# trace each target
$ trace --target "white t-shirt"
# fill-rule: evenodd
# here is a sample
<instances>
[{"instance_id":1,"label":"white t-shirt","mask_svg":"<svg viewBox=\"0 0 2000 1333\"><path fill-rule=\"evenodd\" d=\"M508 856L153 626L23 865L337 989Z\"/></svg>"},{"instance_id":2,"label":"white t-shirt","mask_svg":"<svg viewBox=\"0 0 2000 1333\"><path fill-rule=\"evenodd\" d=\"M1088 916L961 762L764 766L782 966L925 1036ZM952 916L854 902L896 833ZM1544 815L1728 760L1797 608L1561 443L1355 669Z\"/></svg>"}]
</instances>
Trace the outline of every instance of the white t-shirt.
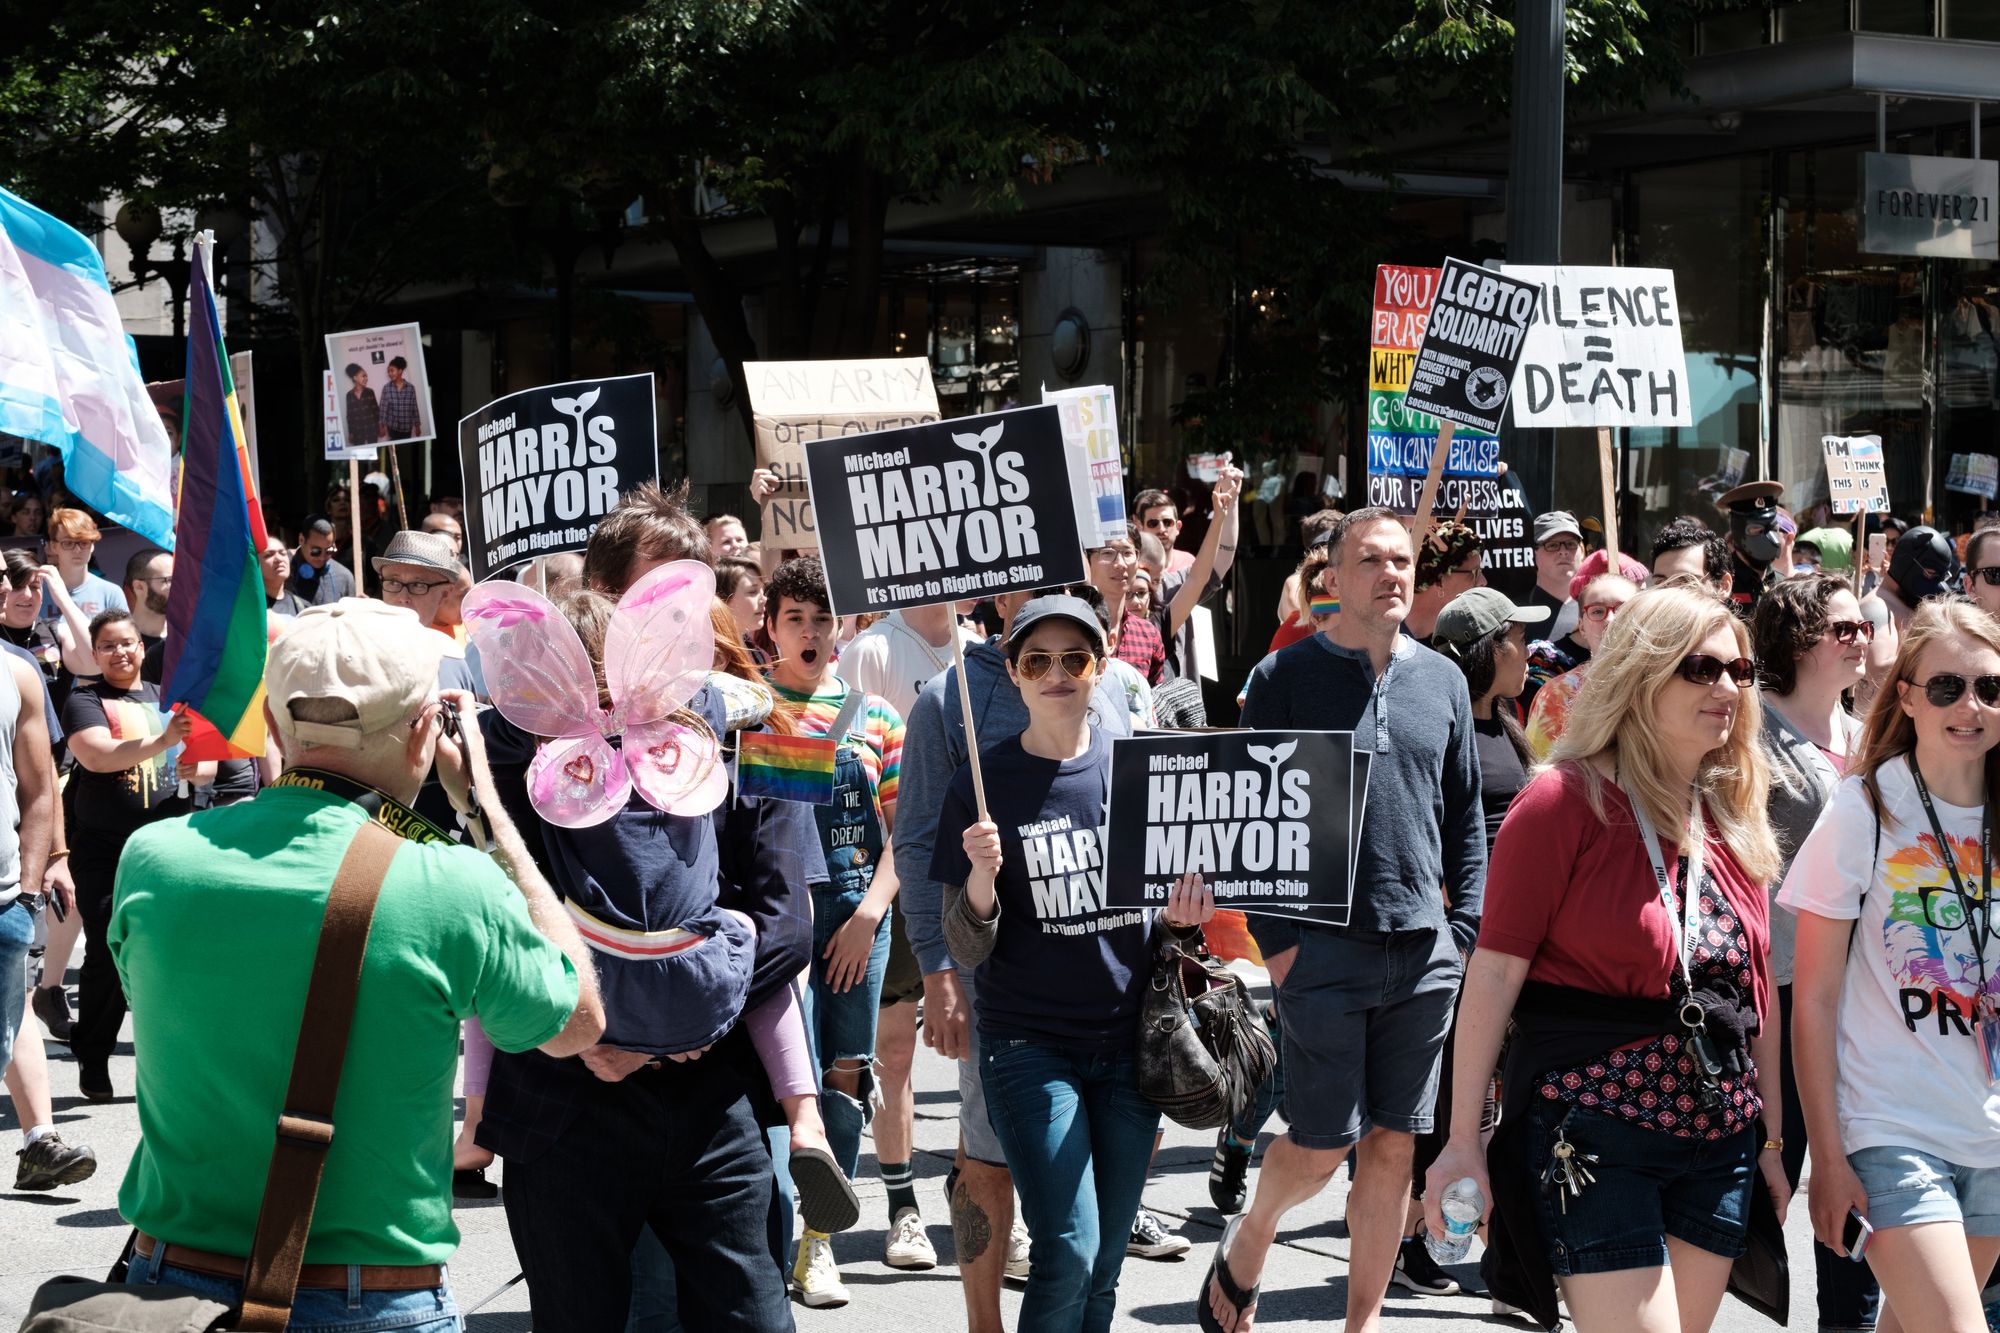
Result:
<instances>
[{"instance_id":1,"label":"white t-shirt","mask_svg":"<svg viewBox=\"0 0 2000 1333\"><path fill-rule=\"evenodd\" d=\"M1880 857L1875 857L1876 820L1858 776L1844 779L1794 858L1776 902L1788 910L1857 922L1837 1009L1837 1104L1844 1147L1850 1152L1877 1146L1915 1147L1962 1166L2000 1166L2000 1096L1988 1082L1973 1027L1973 1002L1982 976L1973 931L1964 924L1948 930L1931 924L1923 908L1924 897L1958 906L1951 879L1904 759L1883 764L1877 775L1889 817L1881 822ZM1980 810L1945 803L1932 790L1932 800L1968 893L1976 898L1981 891ZM2000 943L1984 941L1985 987L2000 992Z\"/></svg>"},{"instance_id":2,"label":"white t-shirt","mask_svg":"<svg viewBox=\"0 0 2000 1333\"><path fill-rule=\"evenodd\" d=\"M835 673L850 685L886 699L902 717L908 717L923 686L953 663L951 644L936 647L905 622L900 611L894 611L859 634L842 649L835 663ZM960 630L964 646L969 647L981 642L976 635Z\"/></svg>"}]
</instances>

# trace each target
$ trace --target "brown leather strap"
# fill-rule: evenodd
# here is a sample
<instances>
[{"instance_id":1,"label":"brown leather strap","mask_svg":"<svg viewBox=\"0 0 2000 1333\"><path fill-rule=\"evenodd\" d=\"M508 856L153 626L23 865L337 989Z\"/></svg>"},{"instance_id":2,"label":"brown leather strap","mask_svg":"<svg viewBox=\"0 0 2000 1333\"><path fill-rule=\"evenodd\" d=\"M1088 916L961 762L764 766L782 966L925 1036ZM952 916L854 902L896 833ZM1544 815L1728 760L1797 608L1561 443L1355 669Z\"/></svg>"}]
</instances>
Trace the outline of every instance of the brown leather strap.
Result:
<instances>
[{"instance_id":1,"label":"brown leather strap","mask_svg":"<svg viewBox=\"0 0 2000 1333\"><path fill-rule=\"evenodd\" d=\"M333 1130L332 1113L348 1044L365 949L377 897L401 839L371 821L363 823L345 854L326 903L289 1082L249 1260L242 1311L236 1328L247 1333L282 1333L288 1323Z\"/></svg>"},{"instance_id":2,"label":"brown leather strap","mask_svg":"<svg viewBox=\"0 0 2000 1333\"><path fill-rule=\"evenodd\" d=\"M368 1265L306 1264L301 1267L297 1289L346 1290L352 1276L362 1291L407 1291L432 1289L444 1284L443 1266L436 1264L399 1266ZM135 1237L135 1253L146 1259L163 1252L161 1264L239 1282L243 1281L247 1268L247 1260L167 1243L140 1231Z\"/></svg>"}]
</instances>

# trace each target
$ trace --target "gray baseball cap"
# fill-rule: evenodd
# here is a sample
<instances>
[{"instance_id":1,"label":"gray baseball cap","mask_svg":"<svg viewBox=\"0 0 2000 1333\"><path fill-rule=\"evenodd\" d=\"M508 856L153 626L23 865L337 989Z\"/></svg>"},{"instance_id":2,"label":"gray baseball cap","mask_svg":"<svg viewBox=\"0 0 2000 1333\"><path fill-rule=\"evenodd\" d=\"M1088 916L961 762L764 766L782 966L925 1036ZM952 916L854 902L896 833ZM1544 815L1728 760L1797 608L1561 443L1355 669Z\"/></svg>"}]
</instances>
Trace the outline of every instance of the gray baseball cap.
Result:
<instances>
[{"instance_id":1,"label":"gray baseball cap","mask_svg":"<svg viewBox=\"0 0 2000 1333\"><path fill-rule=\"evenodd\" d=\"M1539 624L1549 619L1553 611L1545 606L1518 606L1504 594L1492 587L1476 587L1457 596L1440 612L1433 631L1433 641L1460 644L1471 644L1509 623Z\"/></svg>"},{"instance_id":2,"label":"gray baseball cap","mask_svg":"<svg viewBox=\"0 0 2000 1333\"><path fill-rule=\"evenodd\" d=\"M1551 511L1535 517L1533 528L1533 545L1538 546L1557 535L1574 535L1579 541L1583 541L1583 532L1575 517L1567 511Z\"/></svg>"}]
</instances>

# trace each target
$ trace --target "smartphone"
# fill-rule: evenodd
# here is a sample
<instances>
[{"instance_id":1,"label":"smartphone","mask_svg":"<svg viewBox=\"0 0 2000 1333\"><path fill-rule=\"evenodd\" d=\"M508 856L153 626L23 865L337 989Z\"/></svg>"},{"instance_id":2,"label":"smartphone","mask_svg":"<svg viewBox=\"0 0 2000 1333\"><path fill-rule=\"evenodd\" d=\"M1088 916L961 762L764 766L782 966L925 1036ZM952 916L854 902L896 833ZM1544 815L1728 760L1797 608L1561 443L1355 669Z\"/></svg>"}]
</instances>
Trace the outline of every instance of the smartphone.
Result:
<instances>
[{"instance_id":1,"label":"smartphone","mask_svg":"<svg viewBox=\"0 0 2000 1333\"><path fill-rule=\"evenodd\" d=\"M1875 532L1867 536L1867 558L1869 566L1879 575L1886 573L1887 533Z\"/></svg>"},{"instance_id":2,"label":"smartphone","mask_svg":"<svg viewBox=\"0 0 2000 1333\"><path fill-rule=\"evenodd\" d=\"M1873 1227L1858 1210L1850 1208L1842 1235L1842 1250L1848 1259L1855 1262L1862 1262L1867 1242L1872 1235Z\"/></svg>"}]
</instances>

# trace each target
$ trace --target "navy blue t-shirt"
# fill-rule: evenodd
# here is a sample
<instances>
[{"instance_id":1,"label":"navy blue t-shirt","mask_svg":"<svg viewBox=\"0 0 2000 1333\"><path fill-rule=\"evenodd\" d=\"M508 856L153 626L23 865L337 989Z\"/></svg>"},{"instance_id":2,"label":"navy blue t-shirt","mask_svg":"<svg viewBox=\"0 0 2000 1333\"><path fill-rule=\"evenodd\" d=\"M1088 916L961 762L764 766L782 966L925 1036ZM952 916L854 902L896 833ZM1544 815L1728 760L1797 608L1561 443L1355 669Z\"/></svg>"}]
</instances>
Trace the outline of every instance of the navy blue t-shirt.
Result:
<instances>
[{"instance_id":1,"label":"navy blue t-shirt","mask_svg":"<svg viewBox=\"0 0 2000 1333\"><path fill-rule=\"evenodd\" d=\"M1015 737L981 751L989 815L1002 831L1002 864L995 883L1001 916L994 949L976 971L975 1015L982 1040L1026 1040L1089 1052L1131 1049L1149 968L1148 936L1151 913L1138 909L1103 910L1103 827L1110 772L1110 740L1093 727L1090 748L1075 760L1059 761L1030 756ZM962 844L964 830L978 820L970 767L961 767L947 792L937 828L931 874L941 884L964 885L972 870Z\"/></svg>"}]
</instances>

